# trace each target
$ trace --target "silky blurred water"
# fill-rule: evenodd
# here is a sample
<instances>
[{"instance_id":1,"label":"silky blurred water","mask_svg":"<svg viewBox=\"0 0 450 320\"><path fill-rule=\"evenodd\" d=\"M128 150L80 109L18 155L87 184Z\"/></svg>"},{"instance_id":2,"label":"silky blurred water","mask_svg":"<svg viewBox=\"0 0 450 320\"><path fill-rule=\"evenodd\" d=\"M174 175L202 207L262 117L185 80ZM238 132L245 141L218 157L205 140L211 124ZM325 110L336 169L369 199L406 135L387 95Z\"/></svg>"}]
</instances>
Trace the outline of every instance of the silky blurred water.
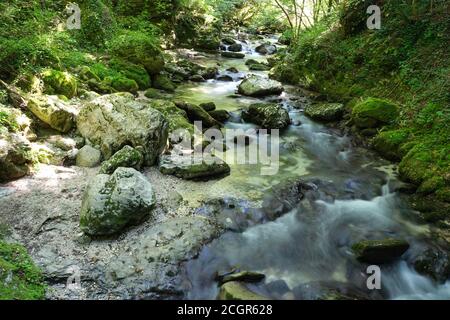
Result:
<instances>
[{"instance_id":1,"label":"silky blurred water","mask_svg":"<svg viewBox=\"0 0 450 320\"><path fill-rule=\"evenodd\" d=\"M254 226L242 232L228 232L204 248L199 257L187 264L187 277L190 283L188 299L214 299L218 293L217 283L213 280L215 272L237 266L242 269L261 272L266 275L265 283L283 280L291 290L300 285L313 282L330 282L348 283L364 289L365 281L361 274L365 272L364 266L354 261L350 248L352 243L368 238L384 238L391 237L407 239L411 246L410 251L420 249L429 232L428 227L417 225L408 218L410 210L399 196L389 190L388 184L396 179L390 164L367 150L353 146L350 138L335 130L310 120L303 115L301 100L296 88L287 86L286 92L276 99L289 111L293 125L282 132L277 146L280 152L279 172L274 176L261 176L261 165L239 165L231 163L231 175L214 183L214 187L187 191L185 196L196 197L196 192L204 199L239 195L240 199L261 200L270 188L292 177L306 179L313 178L328 182L340 191L338 199L323 198L311 203L304 204L274 221ZM253 73L266 76L268 72L250 72L245 64L246 59L253 59L264 62L266 58L255 52L254 47L264 41L251 41L244 45L245 59L225 59L217 55L208 55L199 61L205 65L218 65L221 73L233 76L234 82L211 80L204 83L192 83L180 85L175 97L194 103L215 102L218 109L225 109L232 112L232 120L226 124L226 128L247 130L256 126L243 123L240 118L240 109L250 104L262 100L236 95L236 90L243 76ZM382 283L383 297L390 299L450 299L450 283L440 284L416 273L406 261L402 260L397 263L382 268ZM225 70L232 66L239 70L240 74L230 74ZM261 285L261 292L274 298L278 298ZM245 152L249 146L240 146L237 152ZM256 137L250 144L259 142Z\"/></svg>"}]
</instances>

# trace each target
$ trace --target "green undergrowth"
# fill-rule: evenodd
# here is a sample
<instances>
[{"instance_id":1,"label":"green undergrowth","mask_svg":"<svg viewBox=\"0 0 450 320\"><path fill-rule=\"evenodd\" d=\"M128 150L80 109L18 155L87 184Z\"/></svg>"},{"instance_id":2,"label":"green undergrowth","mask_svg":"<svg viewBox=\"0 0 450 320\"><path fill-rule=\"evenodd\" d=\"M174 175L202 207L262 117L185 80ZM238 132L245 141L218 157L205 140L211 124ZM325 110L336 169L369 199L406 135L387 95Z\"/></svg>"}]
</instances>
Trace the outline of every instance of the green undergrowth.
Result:
<instances>
[{"instance_id":1,"label":"green undergrowth","mask_svg":"<svg viewBox=\"0 0 450 320\"><path fill-rule=\"evenodd\" d=\"M418 185L418 193L425 195L433 194L440 200L450 202L450 54L448 47L450 40L450 18L445 1L434 1L433 10L429 0L418 1L414 11L400 2L377 2L382 8L382 30L369 30L364 26L368 15L364 15L365 0L350 0L348 5L301 34L298 43L292 45L290 50L272 72L275 77L283 81L301 85L319 92L329 101L341 101L347 104L348 109L353 109L367 99L377 98L387 100L399 106L399 116L392 122L377 125L372 144L383 155L392 160L400 161L399 171L403 179Z\"/></svg>"},{"instance_id":2,"label":"green undergrowth","mask_svg":"<svg viewBox=\"0 0 450 320\"><path fill-rule=\"evenodd\" d=\"M136 17L121 16L117 6L124 6L107 0L83 0L78 3L82 12L81 24L82 28L78 30L69 30L65 27L67 16L65 7L70 1L49 0L44 2L39 0L25 1L14 0L0 3L0 72L2 80L16 85L24 91L32 91L31 80L35 76L40 77L44 72L51 73L52 77L47 77L46 93L63 95L71 97L77 92L61 86L62 78L75 77L80 89L97 91L104 93L119 91L135 92L139 89L143 90L151 87L151 74L159 72L164 64L160 47L161 32L145 12ZM91 70L86 75L86 66Z\"/></svg>"}]
</instances>

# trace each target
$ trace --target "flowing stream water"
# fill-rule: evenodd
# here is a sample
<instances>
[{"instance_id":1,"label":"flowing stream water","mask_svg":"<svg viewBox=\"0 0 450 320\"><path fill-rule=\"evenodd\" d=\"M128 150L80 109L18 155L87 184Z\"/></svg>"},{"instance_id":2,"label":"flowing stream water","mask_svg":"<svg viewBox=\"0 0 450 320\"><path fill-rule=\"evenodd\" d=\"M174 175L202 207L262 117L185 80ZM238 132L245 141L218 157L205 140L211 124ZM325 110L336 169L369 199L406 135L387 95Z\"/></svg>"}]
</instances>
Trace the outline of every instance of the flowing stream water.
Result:
<instances>
[{"instance_id":1,"label":"flowing stream water","mask_svg":"<svg viewBox=\"0 0 450 320\"><path fill-rule=\"evenodd\" d=\"M255 291L276 299L314 299L314 284L319 284L318 290L326 284L334 286L350 285L362 290L366 289L366 266L356 262L351 253L351 243L366 239L401 238L407 240L411 246L407 253L398 262L382 267L382 289L379 295L386 299L450 299L450 282L439 284L415 271L410 262L411 257L428 245L429 227L412 222L409 208L399 195L391 191L390 187L397 182L394 166L364 148L354 146L350 138L339 131L313 121L305 117L302 109L305 98L295 87L286 86L285 91L276 101L282 104L289 112L293 124L280 134L280 168L278 174L271 176L262 176L258 165L231 165L231 175L215 182L213 187L198 191L198 195L186 190L188 197L210 198L231 196L259 202L270 188L290 178L315 179L332 187L337 196L330 197L325 194L313 202L300 203L297 208L273 221L254 225L241 232L227 232L204 248L198 258L186 263L189 286L187 299L215 299L218 293L218 286L214 279L215 272L237 266L243 270L257 271L267 275L263 283L251 287ZM237 86L244 76L253 73L268 77L268 72L251 72L245 64L247 58L265 62L265 57L253 51L259 41L250 41L244 44L245 59L227 59L219 56L207 54L198 61L206 65L219 65L222 74L233 76L234 82L211 80L204 83L191 83L180 85L175 97L194 103L215 102L218 108L230 111L233 115L226 128L250 128L255 126L240 121L240 109L252 103L275 98L257 99L236 95ZM230 67L238 68L239 73L224 71ZM275 37L260 42L270 41L275 42ZM307 291L297 289L306 285Z\"/></svg>"}]
</instances>

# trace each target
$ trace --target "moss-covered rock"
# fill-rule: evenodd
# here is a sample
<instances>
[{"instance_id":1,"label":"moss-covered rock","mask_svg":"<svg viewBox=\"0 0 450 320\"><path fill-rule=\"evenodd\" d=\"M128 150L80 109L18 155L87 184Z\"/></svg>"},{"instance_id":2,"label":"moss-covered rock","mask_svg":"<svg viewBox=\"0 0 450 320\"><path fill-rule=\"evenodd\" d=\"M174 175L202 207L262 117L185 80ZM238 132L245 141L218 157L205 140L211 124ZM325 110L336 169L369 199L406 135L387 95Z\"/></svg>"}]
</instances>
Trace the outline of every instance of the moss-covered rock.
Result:
<instances>
[{"instance_id":1,"label":"moss-covered rock","mask_svg":"<svg viewBox=\"0 0 450 320\"><path fill-rule=\"evenodd\" d=\"M377 151L384 157L390 160L394 161L398 161L402 159L404 155L405 155L401 146L407 142L409 137L410 133L408 129L399 129L401 130L384 131L380 133L372 140L372 144L373 148Z\"/></svg>"},{"instance_id":2,"label":"moss-covered rock","mask_svg":"<svg viewBox=\"0 0 450 320\"><path fill-rule=\"evenodd\" d=\"M111 176L103 174L97 175L89 185L84 194L82 204L80 216L80 228L87 234L91 236L103 236L115 234L123 230L127 226L141 222L144 218L150 215L155 203L155 198L152 186L145 176L131 168L118 168Z\"/></svg>"},{"instance_id":3,"label":"moss-covered rock","mask_svg":"<svg viewBox=\"0 0 450 320\"><path fill-rule=\"evenodd\" d=\"M343 104L337 103L320 103L318 104L314 104L306 107L305 112L306 115L314 120L326 122L337 121L341 120L345 112L345 108Z\"/></svg>"},{"instance_id":4,"label":"moss-covered rock","mask_svg":"<svg viewBox=\"0 0 450 320\"><path fill-rule=\"evenodd\" d=\"M409 249L409 245L407 241L396 239L384 239L382 240L367 240L356 243L352 246L352 250L359 261L367 263L380 264L388 263L393 261L399 258Z\"/></svg>"},{"instance_id":5,"label":"moss-covered rock","mask_svg":"<svg viewBox=\"0 0 450 320\"><path fill-rule=\"evenodd\" d=\"M236 281L232 281L226 283L221 286L220 291L218 297L219 300L268 300L268 298L254 292L249 289L242 283Z\"/></svg>"},{"instance_id":6,"label":"moss-covered rock","mask_svg":"<svg viewBox=\"0 0 450 320\"><path fill-rule=\"evenodd\" d=\"M256 71L267 71L271 69L268 65L261 63L253 63L255 64L251 64L247 67L249 67L249 70Z\"/></svg>"},{"instance_id":7,"label":"moss-covered rock","mask_svg":"<svg viewBox=\"0 0 450 320\"><path fill-rule=\"evenodd\" d=\"M419 186L426 178L429 167L429 164L432 159L431 154L429 153L419 145L416 146L404 157L399 166L399 172L402 178Z\"/></svg>"},{"instance_id":8,"label":"moss-covered rock","mask_svg":"<svg viewBox=\"0 0 450 320\"><path fill-rule=\"evenodd\" d=\"M219 31L214 28L208 27L204 27L197 31L198 33L194 40L194 47L198 49L206 50L211 51L216 50L219 48L220 44L220 38L218 32Z\"/></svg>"},{"instance_id":9,"label":"moss-covered rock","mask_svg":"<svg viewBox=\"0 0 450 320\"><path fill-rule=\"evenodd\" d=\"M101 81L100 77L88 66L83 66L79 69L78 74L79 78L82 80L87 81L91 79L93 79L97 81Z\"/></svg>"},{"instance_id":10,"label":"moss-covered rock","mask_svg":"<svg viewBox=\"0 0 450 320\"><path fill-rule=\"evenodd\" d=\"M42 272L35 265L29 256L25 248L18 244L11 244L1 241L0 242L0 300L37 300L44 299L46 287L43 280Z\"/></svg>"},{"instance_id":11,"label":"moss-covered rock","mask_svg":"<svg viewBox=\"0 0 450 320\"><path fill-rule=\"evenodd\" d=\"M140 90L144 90L151 87L151 78L146 69L141 65L134 64L129 62L127 62L121 59L113 59L109 62L109 66L115 70L119 71L123 76L136 82Z\"/></svg>"},{"instance_id":12,"label":"moss-covered rock","mask_svg":"<svg viewBox=\"0 0 450 320\"><path fill-rule=\"evenodd\" d=\"M210 102L206 103L202 103L198 105L206 111L209 112L216 110L216 104L213 102Z\"/></svg>"},{"instance_id":13,"label":"moss-covered rock","mask_svg":"<svg viewBox=\"0 0 450 320\"><path fill-rule=\"evenodd\" d=\"M146 90L144 94L145 96L146 97L150 99L162 99L164 96L162 92L157 89L151 88L150 88Z\"/></svg>"},{"instance_id":14,"label":"moss-covered rock","mask_svg":"<svg viewBox=\"0 0 450 320\"><path fill-rule=\"evenodd\" d=\"M153 76L153 88L159 89L162 90L169 92L174 92L176 88L174 84L169 78L167 75L162 74L158 74Z\"/></svg>"},{"instance_id":15,"label":"moss-covered rock","mask_svg":"<svg viewBox=\"0 0 450 320\"><path fill-rule=\"evenodd\" d=\"M221 110L215 110L207 112L216 120L221 123L226 123L224 122L228 121L231 116L229 112L225 110L219 109Z\"/></svg>"},{"instance_id":16,"label":"moss-covered rock","mask_svg":"<svg viewBox=\"0 0 450 320\"><path fill-rule=\"evenodd\" d=\"M29 97L28 105L28 109L38 118L42 121L47 124L54 129L59 131L65 133L71 130L74 124L75 112L71 107L57 96L38 95L34 95Z\"/></svg>"},{"instance_id":17,"label":"moss-covered rock","mask_svg":"<svg viewBox=\"0 0 450 320\"><path fill-rule=\"evenodd\" d=\"M371 128L375 128L395 122L399 114L398 106L386 100L373 98L369 98L357 104L356 104L352 111L352 119L354 123L358 128L362 129Z\"/></svg>"},{"instance_id":18,"label":"moss-covered rock","mask_svg":"<svg viewBox=\"0 0 450 320\"><path fill-rule=\"evenodd\" d=\"M253 75L241 82L238 88L239 93L248 96L258 97L270 95L278 95L282 93L284 89L280 82L264 78L256 75Z\"/></svg>"},{"instance_id":19,"label":"moss-covered rock","mask_svg":"<svg viewBox=\"0 0 450 320\"><path fill-rule=\"evenodd\" d=\"M77 116L77 127L82 136L90 141L94 145L99 145L105 159L109 159L112 155L121 149L126 145L130 145L136 148L141 147L145 160L145 165L152 166L157 158L164 149L167 143L169 125L164 115L160 112L150 107L147 103L136 101L131 93L117 93L114 94L102 96L85 104Z\"/></svg>"},{"instance_id":20,"label":"moss-covered rock","mask_svg":"<svg viewBox=\"0 0 450 320\"><path fill-rule=\"evenodd\" d=\"M136 94L139 89L139 87L135 80L129 79L125 77L109 77L105 78L102 82L103 85L107 87L112 87L115 91L120 92L129 92L135 94Z\"/></svg>"},{"instance_id":21,"label":"moss-covered rock","mask_svg":"<svg viewBox=\"0 0 450 320\"><path fill-rule=\"evenodd\" d=\"M108 82L99 81L95 79L89 79L87 82L89 89L97 93L104 94L108 94L117 92L111 86L106 83Z\"/></svg>"},{"instance_id":22,"label":"moss-covered rock","mask_svg":"<svg viewBox=\"0 0 450 320\"><path fill-rule=\"evenodd\" d=\"M69 98L74 97L77 93L77 82L76 78L67 72L63 72L51 69L43 71L41 75L42 79L44 83L44 92L51 95L63 95Z\"/></svg>"},{"instance_id":23,"label":"moss-covered rock","mask_svg":"<svg viewBox=\"0 0 450 320\"><path fill-rule=\"evenodd\" d=\"M261 273L250 271L240 271L238 272L228 273L224 275L217 275L216 277L216 281L217 281L221 284L227 283L228 282L235 281L247 283L257 283L262 281L265 277L265 275Z\"/></svg>"},{"instance_id":24,"label":"moss-covered rock","mask_svg":"<svg viewBox=\"0 0 450 320\"><path fill-rule=\"evenodd\" d=\"M160 157L159 165L159 169L163 174L172 175L186 180L199 179L203 180L220 178L229 174L230 172L230 167L221 159L212 155L181 155L171 154L169 155L164 155Z\"/></svg>"},{"instance_id":25,"label":"moss-covered rock","mask_svg":"<svg viewBox=\"0 0 450 320\"><path fill-rule=\"evenodd\" d=\"M18 109L4 106L5 105L0 104L0 135L2 131L17 132L23 132L25 135L29 130L31 124L31 120L22 112Z\"/></svg>"},{"instance_id":26,"label":"moss-covered rock","mask_svg":"<svg viewBox=\"0 0 450 320\"><path fill-rule=\"evenodd\" d=\"M133 168L139 171L144 161L142 154L137 150L127 145L116 153L108 160L103 163L100 170L99 174L112 174L117 168L122 167L126 167Z\"/></svg>"},{"instance_id":27,"label":"moss-covered rock","mask_svg":"<svg viewBox=\"0 0 450 320\"><path fill-rule=\"evenodd\" d=\"M277 47L274 45L270 43L265 43L256 47L255 50L257 52L264 55L269 55L273 54L277 52Z\"/></svg>"},{"instance_id":28,"label":"moss-covered rock","mask_svg":"<svg viewBox=\"0 0 450 320\"><path fill-rule=\"evenodd\" d=\"M245 53L237 52L223 51L222 53L221 51L221 56L226 58L237 59L244 59L245 57Z\"/></svg>"},{"instance_id":29,"label":"moss-covered rock","mask_svg":"<svg viewBox=\"0 0 450 320\"><path fill-rule=\"evenodd\" d=\"M218 68L216 67L209 67L199 72L200 75L206 80L210 79L214 79L219 72Z\"/></svg>"},{"instance_id":30,"label":"moss-covered rock","mask_svg":"<svg viewBox=\"0 0 450 320\"><path fill-rule=\"evenodd\" d=\"M256 103L258 104L253 104L246 108L242 112L242 117L244 121L257 124L258 125L265 129L282 129L287 127L290 123L290 118L288 113L285 109L280 106L276 104L270 103Z\"/></svg>"},{"instance_id":31,"label":"moss-covered rock","mask_svg":"<svg viewBox=\"0 0 450 320\"><path fill-rule=\"evenodd\" d=\"M188 118L192 123L196 121L201 121L204 128L219 127L221 127L221 123L220 123L214 119L211 115L202 108L199 106L185 102L179 101L175 102L175 103L177 107L185 111L188 117Z\"/></svg>"},{"instance_id":32,"label":"moss-covered rock","mask_svg":"<svg viewBox=\"0 0 450 320\"><path fill-rule=\"evenodd\" d=\"M236 43L234 44L233 44L228 47L228 51L234 52L238 52L242 51L243 47L241 43Z\"/></svg>"},{"instance_id":33,"label":"moss-covered rock","mask_svg":"<svg viewBox=\"0 0 450 320\"><path fill-rule=\"evenodd\" d=\"M439 224L440 221L444 220L448 217L450 217L450 204L444 201L446 200L439 201L435 195L425 195L416 193L411 197L409 198L409 202L412 208L417 212L417 216L420 222L426 222L430 223Z\"/></svg>"},{"instance_id":34,"label":"moss-covered rock","mask_svg":"<svg viewBox=\"0 0 450 320\"><path fill-rule=\"evenodd\" d=\"M0 181L4 182L22 177L26 175L30 172L30 169L37 160L33 152L30 142L20 134L5 132L7 133L0 133Z\"/></svg>"},{"instance_id":35,"label":"moss-covered rock","mask_svg":"<svg viewBox=\"0 0 450 320\"><path fill-rule=\"evenodd\" d=\"M165 116L169 123L169 133L171 134L176 132L177 130L182 129L187 130L192 136L194 132L194 127L192 123L189 122L188 117L185 111L178 108L173 102L166 100L156 99L149 102L150 106L154 109L159 111Z\"/></svg>"}]
</instances>

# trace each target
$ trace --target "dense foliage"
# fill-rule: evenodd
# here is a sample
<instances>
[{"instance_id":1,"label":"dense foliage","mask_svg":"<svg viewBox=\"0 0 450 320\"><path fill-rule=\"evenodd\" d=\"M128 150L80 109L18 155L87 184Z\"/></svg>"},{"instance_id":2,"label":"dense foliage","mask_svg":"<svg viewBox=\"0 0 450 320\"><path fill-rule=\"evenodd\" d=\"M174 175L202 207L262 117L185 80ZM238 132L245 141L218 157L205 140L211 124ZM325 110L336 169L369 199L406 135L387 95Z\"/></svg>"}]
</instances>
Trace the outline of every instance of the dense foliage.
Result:
<instances>
[{"instance_id":1,"label":"dense foliage","mask_svg":"<svg viewBox=\"0 0 450 320\"><path fill-rule=\"evenodd\" d=\"M378 30L368 30L365 24L368 17L364 9L368 1L352 0L335 12L302 33L283 63L275 73L283 80L302 85L321 93L329 100L339 100L346 102L350 109L359 101L367 97L377 97L391 100L401 105L401 114L396 124L384 127L374 139L374 146L381 152L391 158L402 160L400 164L400 173L405 179L420 185L419 191L425 194L436 193L440 199L448 201L450 197L450 94L450 57L448 49L450 30L450 17L448 13L448 4L444 1L416 1L414 6L407 1L376 1L382 8L382 28Z\"/></svg>"}]
</instances>

